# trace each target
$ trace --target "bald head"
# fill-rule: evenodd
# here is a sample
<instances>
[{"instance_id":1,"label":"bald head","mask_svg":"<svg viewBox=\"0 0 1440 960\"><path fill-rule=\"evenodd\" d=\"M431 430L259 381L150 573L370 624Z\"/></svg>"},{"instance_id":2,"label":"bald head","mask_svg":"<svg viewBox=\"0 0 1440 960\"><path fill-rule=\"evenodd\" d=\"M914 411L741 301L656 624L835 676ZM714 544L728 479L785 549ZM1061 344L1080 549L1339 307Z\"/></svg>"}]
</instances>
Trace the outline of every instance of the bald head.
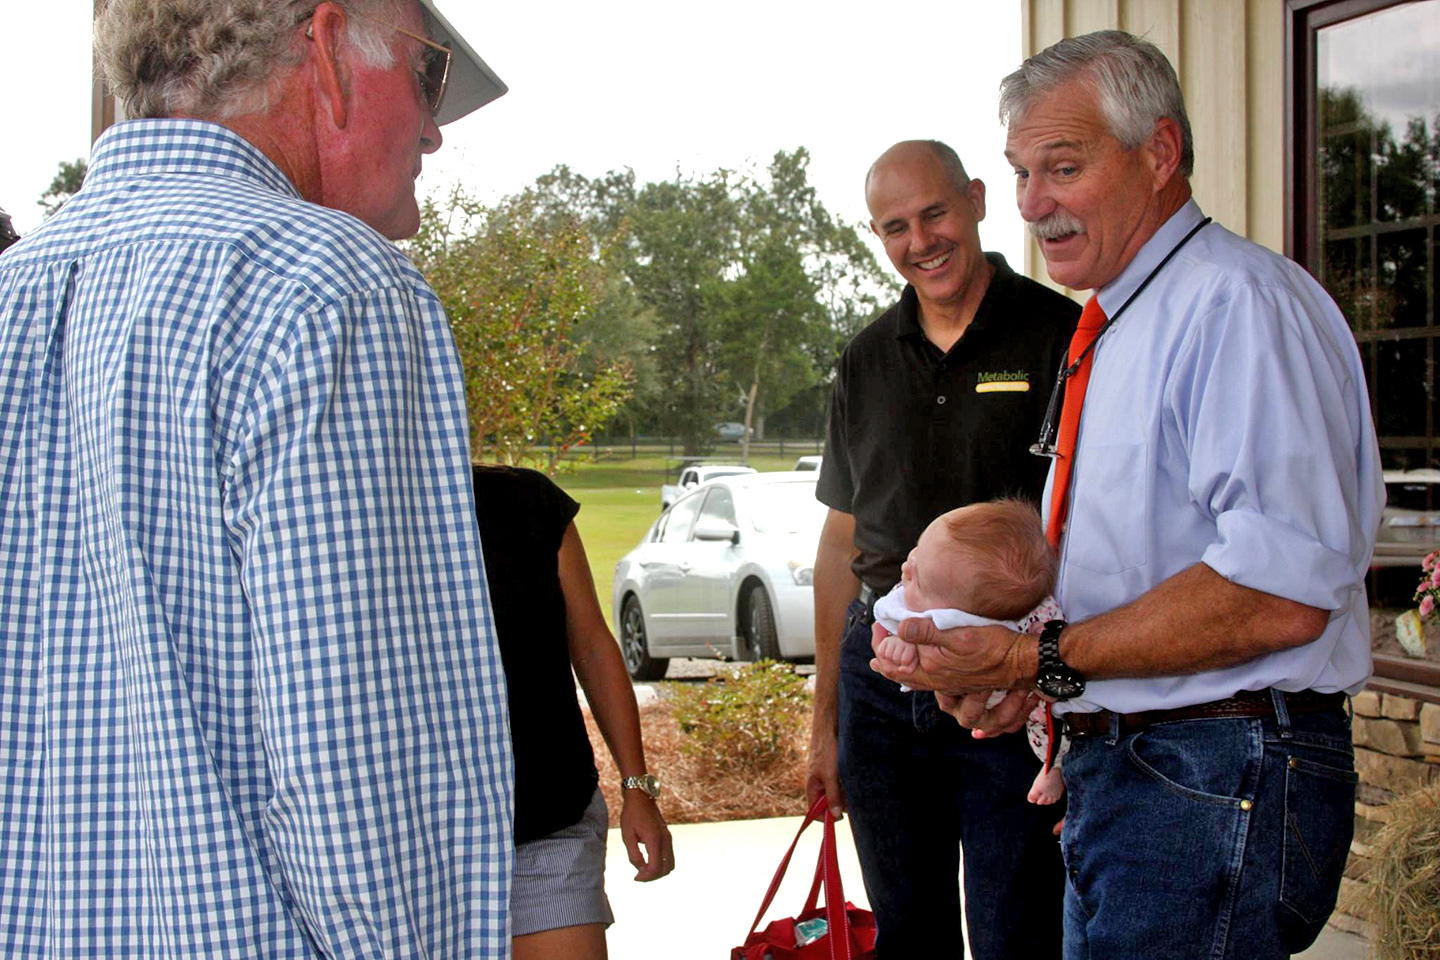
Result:
<instances>
[{"instance_id":1,"label":"bald head","mask_svg":"<svg viewBox=\"0 0 1440 960\"><path fill-rule=\"evenodd\" d=\"M957 153L949 145L937 140L908 140L896 143L877 158L867 172L865 183L866 196L868 201L872 184L877 175L894 164L909 164L920 158L930 158L941 166L957 192L964 192L970 180Z\"/></svg>"}]
</instances>

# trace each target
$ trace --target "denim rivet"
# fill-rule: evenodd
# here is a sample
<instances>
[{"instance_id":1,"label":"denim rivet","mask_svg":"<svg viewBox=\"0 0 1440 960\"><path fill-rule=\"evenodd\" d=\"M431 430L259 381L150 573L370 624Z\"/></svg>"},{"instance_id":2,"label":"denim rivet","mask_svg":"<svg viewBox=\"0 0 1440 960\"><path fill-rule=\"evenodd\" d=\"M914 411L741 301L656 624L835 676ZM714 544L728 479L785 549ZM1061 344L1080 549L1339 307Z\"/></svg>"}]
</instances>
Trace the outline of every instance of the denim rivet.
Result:
<instances>
[{"instance_id":1,"label":"denim rivet","mask_svg":"<svg viewBox=\"0 0 1440 960\"><path fill-rule=\"evenodd\" d=\"M1299 762L1298 758L1292 757L1288 760L1288 765L1290 769L1297 769L1299 766Z\"/></svg>"},{"instance_id":2,"label":"denim rivet","mask_svg":"<svg viewBox=\"0 0 1440 960\"><path fill-rule=\"evenodd\" d=\"M1240 807L1242 811L1250 811L1253 807L1253 802L1249 800L1242 800L1240 803Z\"/></svg>"}]
</instances>

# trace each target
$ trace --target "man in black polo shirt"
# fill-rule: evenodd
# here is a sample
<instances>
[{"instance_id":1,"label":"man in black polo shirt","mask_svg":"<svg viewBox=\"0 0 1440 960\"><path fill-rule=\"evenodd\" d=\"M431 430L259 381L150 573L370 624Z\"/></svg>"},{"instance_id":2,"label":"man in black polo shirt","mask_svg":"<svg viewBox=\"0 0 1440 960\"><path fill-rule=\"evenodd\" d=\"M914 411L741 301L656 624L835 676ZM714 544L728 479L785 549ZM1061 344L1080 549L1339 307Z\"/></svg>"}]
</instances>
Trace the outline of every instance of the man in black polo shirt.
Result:
<instances>
[{"instance_id":1,"label":"man in black polo shirt","mask_svg":"<svg viewBox=\"0 0 1440 960\"><path fill-rule=\"evenodd\" d=\"M840 359L817 495L830 508L814 569L817 683L807 791L811 799L823 791L837 812L847 807L878 932L877 955L880 959L963 956L958 887L959 849L964 846L966 906L971 954L979 960L1060 956L1063 870L1052 828L1062 812L1025 801L1038 764L1021 734L977 740L937 708L933 693L910 692L870 670L872 603L899 581L901 565L928 522L950 509L1007 495L1039 501L1049 462L1027 452L1040 429L1050 388L1079 314L1079 305L1013 272L1000 255L981 253L977 224L984 216L985 185L967 177L955 151L936 140L897 143L874 163L865 183L872 228L907 285L899 302L856 336Z\"/></svg>"}]
</instances>

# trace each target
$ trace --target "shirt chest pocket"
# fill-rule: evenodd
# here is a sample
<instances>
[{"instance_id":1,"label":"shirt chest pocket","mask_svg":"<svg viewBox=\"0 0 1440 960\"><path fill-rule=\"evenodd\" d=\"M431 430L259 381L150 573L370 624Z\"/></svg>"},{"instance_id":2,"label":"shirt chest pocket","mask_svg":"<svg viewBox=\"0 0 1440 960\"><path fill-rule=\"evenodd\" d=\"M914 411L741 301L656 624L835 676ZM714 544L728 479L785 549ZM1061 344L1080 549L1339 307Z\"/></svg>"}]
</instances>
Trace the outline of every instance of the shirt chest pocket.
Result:
<instances>
[{"instance_id":1,"label":"shirt chest pocket","mask_svg":"<svg viewBox=\"0 0 1440 960\"><path fill-rule=\"evenodd\" d=\"M1083 459L1077 462L1072 502L1067 523L1065 562L1096 573L1113 574L1146 563L1150 520L1149 472L1146 444L1109 444L1083 447Z\"/></svg>"}]
</instances>

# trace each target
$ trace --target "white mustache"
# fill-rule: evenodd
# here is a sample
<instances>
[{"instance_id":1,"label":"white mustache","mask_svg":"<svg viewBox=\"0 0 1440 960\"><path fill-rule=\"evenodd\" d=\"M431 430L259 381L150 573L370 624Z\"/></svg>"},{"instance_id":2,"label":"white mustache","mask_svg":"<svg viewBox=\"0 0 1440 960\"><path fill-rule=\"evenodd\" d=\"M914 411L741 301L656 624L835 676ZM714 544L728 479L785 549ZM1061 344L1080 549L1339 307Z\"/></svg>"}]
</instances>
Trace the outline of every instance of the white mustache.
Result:
<instances>
[{"instance_id":1,"label":"white mustache","mask_svg":"<svg viewBox=\"0 0 1440 960\"><path fill-rule=\"evenodd\" d=\"M1062 210L1057 210L1035 222L1026 222L1027 231L1034 237L1041 240L1052 239L1072 233L1083 234L1085 230L1084 224L1073 216Z\"/></svg>"}]
</instances>

